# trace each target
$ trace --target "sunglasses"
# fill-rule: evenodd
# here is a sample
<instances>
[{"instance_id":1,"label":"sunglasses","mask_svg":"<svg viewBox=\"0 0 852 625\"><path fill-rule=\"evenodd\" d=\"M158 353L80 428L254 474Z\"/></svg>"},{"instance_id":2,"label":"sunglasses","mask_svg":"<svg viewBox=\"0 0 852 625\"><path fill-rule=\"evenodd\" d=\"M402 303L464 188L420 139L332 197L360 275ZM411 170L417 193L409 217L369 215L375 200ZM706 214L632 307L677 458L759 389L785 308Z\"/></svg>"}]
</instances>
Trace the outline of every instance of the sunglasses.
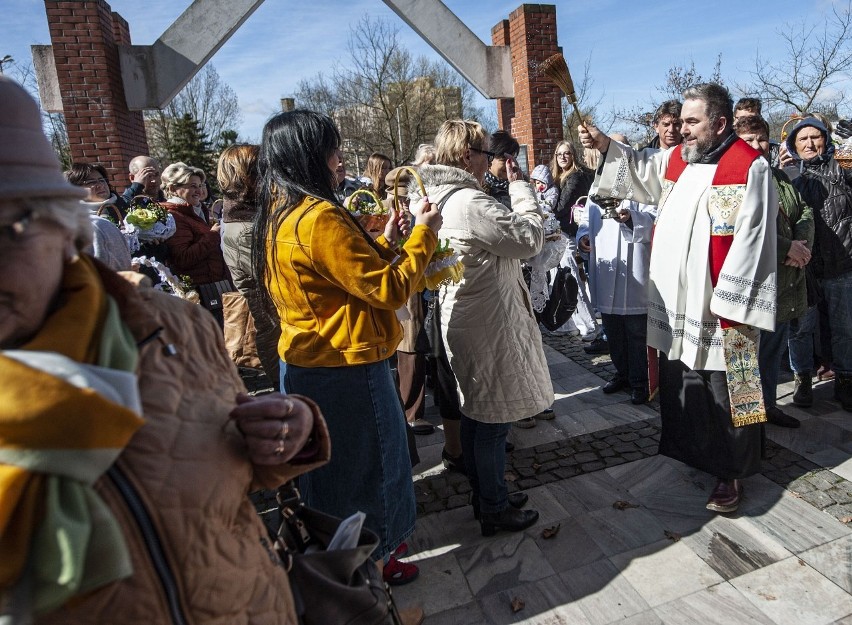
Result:
<instances>
[{"instance_id":1,"label":"sunglasses","mask_svg":"<svg viewBox=\"0 0 852 625\"><path fill-rule=\"evenodd\" d=\"M476 152L487 155L488 163L491 164L496 156L494 152L473 147L468 148Z\"/></svg>"}]
</instances>

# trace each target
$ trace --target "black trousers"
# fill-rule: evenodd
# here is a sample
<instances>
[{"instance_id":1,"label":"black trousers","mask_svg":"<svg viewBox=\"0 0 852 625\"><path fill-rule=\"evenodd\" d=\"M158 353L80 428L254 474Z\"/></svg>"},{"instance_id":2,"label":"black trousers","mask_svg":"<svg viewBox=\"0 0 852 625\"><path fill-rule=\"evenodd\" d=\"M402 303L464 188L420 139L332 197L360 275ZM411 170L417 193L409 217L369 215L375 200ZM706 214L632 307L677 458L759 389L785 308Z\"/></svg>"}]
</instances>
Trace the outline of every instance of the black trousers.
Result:
<instances>
[{"instance_id":1,"label":"black trousers","mask_svg":"<svg viewBox=\"0 0 852 625\"><path fill-rule=\"evenodd\" d=\"M671 361L660 353L660 409L662 426L659 453L675 459L722 479L744 478L757 473L760 469L763 435L761 423L734 428L725 371L694 371L678 360Z\"/></svg>"}]
</instances>

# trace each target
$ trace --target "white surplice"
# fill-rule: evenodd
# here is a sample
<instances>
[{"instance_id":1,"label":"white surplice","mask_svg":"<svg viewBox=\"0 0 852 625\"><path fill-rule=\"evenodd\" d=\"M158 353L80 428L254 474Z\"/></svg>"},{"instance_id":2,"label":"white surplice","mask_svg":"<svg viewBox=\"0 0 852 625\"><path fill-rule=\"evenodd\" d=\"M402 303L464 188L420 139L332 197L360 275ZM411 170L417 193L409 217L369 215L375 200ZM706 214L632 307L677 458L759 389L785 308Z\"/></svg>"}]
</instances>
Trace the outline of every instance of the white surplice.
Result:
<instances>
[{"instance_id":1,"label":"white surplice","mask_svg":"<svg viewBox=\"0 0 852 625\"><path fill-rule=\"evenodd\" d=\"M726 371L720 318L769 330L775 327L776 218L778 203L768 164L763 158L756 159L749 168L747 184L734 186L736 204L729 223L724 223L724 216L710 206L712 183L717 165L689 163L674 185L663 179L673 150L664 151L649 149L638 151L612 140L604 164L589 193L659 205L652 245L648 290L648 344L693 369ZM734 239L724 261L716 287L712 286L709 259L711 229L731 228Z\"/></svg>"}]
</instances>

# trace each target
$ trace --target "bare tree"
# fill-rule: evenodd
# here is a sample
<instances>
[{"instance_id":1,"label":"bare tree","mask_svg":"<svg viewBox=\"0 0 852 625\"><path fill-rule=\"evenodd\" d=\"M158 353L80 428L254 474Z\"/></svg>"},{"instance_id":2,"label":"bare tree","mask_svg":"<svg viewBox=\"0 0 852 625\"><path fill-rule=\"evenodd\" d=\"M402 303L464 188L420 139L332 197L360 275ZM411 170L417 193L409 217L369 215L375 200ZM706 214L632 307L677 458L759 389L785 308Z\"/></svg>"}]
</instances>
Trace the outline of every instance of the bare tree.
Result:
<instances>
[{"instance_id":1,"label":"bare tree","mask_svg":"<svg viewBox=\"0 0 852 625\"><path fill-rule=\"evenodd\" d=\"M335 67L331 77L320 74L315 78L301 82L295 97L299 105L328 114L334 118L344 138L344 150L357 167L373 151L385 153L397 164L411 159L419 144L432 141L439 126L446 118L462 116L474 119L484 117L482 111L474 106L473 90L462 78L445 64L430 61L424 57L414 57L400 42L397 28L385 20L364 17L352 27L348 41L349 60Z\"/></svg>"},{"instance_id":2,"label":"bare tree","mask_svg":"<svg viewBox=\"0 0 852 625\"><path fill-rule=\"evenodd\" d=\"M7 54L3 62L12 66L9 75L23 86L34 98L39 104L39 108L41 112L43 128L54 149L63 169L69 169L71 165L71 152L64 115L60 113L50 113L42 109L39 96L35 70L31 63L21 64L15 61Z\"/></svg>"},{"instance_id":3,"label":"bare tree","mask_svg":"<svg viewBox=\"0 0 852 625\"><path fill-rule=\"evenodd\" d=\"M672 99L681 100L683 91L695 85L708 82L724 85L725 81L721 72L722 57L720 53L716 58L712 71L709 76L705 76L696 69L694 60L690 60L689 66L674 65L667 70L664 83L655 88L660 97L655 101L650 101L645 104L638 104L630 108L617 110L612 113L614 117L620 130L630 137L633 142L642 145L646 144L656 135L653 126L653 116L656 109L663 101Z\"/></svg>"},{"instance_id":4,"label":"bare tree","mask_svg":"<svg viewBox=\"0 0 852 625\"><path fill-rule=\"evenodd\" d=\"M753 86L739 89L745 93L760 97L766 107L802 113L821 109L830 112L846 101L845 89L834 89L838 84L850 78L852 70L852 0L844 8L832 7L831 14L826 17L820 26L804 23L787 25L776 32L784 45L784 53L779 57L768 58L757 52L754 69L750 73L755 82Z\"/></svg>"},{"instance_id":5,"label":"bare tree","mask_svg":"<svg viewBox=\"0 0 852 625\"><path fill-rule=\"evenodd\" d=\"M214 66L208 63L203 70L196 74L165 108L145 112L145 120L151 154L164 162L169 162L173 131L174 121L182 119L187 115L198 122L201 130L209 139L214 148L219 148L229 139L242 120L237 95L231 87L222 81Z\"/></svg>"},{"instance_id":6,"label":"bare tree","mask_svg":"<svg viewBox=\"0 0 852 625\"><path fill-rule=\"evenodd\" d=\"M591 73L591 52L584 62L583 70L578 79L572 74L577 100L577 106L583 118L583 121L590 120L600 129L607 131L613 122L613 113L604 110L601 105L606 93L602 92L596 99L592 97L594 82ZM564 96L561 100L562 118L564 122L564 136L578 146L580 145L577 133L577 129L581 122L573 106L568 101Z\"/></svg>"}]
</instances>

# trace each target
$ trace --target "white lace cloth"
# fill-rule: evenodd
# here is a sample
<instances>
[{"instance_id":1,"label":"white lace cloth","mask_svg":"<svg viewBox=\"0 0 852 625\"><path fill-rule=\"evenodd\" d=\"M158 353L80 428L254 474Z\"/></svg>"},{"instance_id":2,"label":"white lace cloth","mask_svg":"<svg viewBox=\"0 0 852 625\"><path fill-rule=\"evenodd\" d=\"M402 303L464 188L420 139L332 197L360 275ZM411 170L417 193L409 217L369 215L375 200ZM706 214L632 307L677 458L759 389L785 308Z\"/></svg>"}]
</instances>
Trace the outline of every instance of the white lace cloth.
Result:
<instances>
[{"instance_id":1,"label":"white lace cloth","mask_svg":"<svg viewBox=\"0 0 852 625\"><path fill-rule=\"evenodd\" d=\"M559 238L554 240L546 240L539 254L526 261L531 269L530 291L532 306L536 312L543 312L549 296L550 287L547 281L547 272L559 266L560 261L568 245L568 240L565 235L560 233Z\"/></svg>"}]
</instances>

